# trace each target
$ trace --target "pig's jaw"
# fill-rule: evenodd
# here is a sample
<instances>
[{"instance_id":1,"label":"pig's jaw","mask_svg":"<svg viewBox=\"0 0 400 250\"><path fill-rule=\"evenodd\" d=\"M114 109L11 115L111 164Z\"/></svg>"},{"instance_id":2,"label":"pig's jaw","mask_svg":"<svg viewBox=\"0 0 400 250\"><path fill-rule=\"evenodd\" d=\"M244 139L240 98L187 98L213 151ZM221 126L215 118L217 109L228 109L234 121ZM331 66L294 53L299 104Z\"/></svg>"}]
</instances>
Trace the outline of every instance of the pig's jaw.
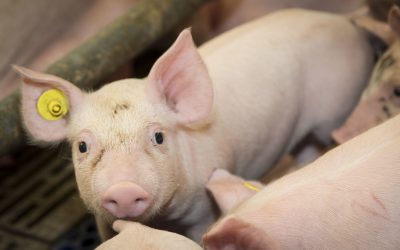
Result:
<instances>
[{"instance_id":1,"label":"pig's jaw","mask_svg":"<svg viewBox=\"0 0 400 250\"><path fill-rule=\"evenodd\" d=\"M184 173L178 184L174 194L168 202L164 203L164 206L160 210L161 217L171 221L177 221L189 229L184 233L193 239L199 240L201 235L215 219L216 215L212 209L212 205L211 200L206 191L205 187L208 177L215 166L222 166L210 159L222 158L212 154L221 154L210 141L213 139L206 135L197 136L185 131L177 134L176 138L177 152L176 171Z\"/></svg>"}]
</instances>

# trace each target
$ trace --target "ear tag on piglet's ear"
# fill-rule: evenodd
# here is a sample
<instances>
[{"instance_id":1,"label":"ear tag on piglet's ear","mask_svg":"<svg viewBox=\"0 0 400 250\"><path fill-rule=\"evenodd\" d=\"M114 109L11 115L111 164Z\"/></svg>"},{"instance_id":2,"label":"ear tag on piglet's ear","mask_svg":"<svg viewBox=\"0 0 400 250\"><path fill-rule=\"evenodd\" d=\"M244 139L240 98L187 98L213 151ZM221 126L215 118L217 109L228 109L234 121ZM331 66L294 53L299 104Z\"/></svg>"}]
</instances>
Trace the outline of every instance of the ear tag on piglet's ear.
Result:
<instances>
[{"instance_id":1,"label":"ear tag on piglet's ear","mask_svg":"<svg viewBox=\"0 0 400 250\"><path fill-rule=\"evenodd\" d=\"M37 108L38 112L41 116L43 118L46 120L52 121L60 119L65 115L68 113L68 101L63 92L57 89L50 89L46 91L38 98L37 104Z\"/></svg>"},{"instance_id":2,"label":"ear tag on piglet's ear","mask_svg":"<svg viewBox=\"0 0 400 250\"><path fill-rule=\"evenodd\" d=\"M252 184L248 182L243 182L243 185L248 188L257 192L261 190L261 189Z\"/></svg>"}]
</instances>

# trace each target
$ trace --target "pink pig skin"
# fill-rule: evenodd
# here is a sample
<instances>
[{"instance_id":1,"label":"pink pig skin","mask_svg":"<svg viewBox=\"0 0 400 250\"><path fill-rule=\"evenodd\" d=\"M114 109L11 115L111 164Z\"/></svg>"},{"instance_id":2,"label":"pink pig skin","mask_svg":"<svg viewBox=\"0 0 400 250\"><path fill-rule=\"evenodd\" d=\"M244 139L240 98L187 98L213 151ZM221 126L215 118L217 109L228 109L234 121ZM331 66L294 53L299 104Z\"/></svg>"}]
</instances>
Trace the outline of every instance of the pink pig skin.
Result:
<instances>
[{"instance_id":1,"label":"pink pig skin","mask_svg":"<svg viewBox=\"0 0 400 250\"><path fill-rule=\"evenodd\" d=\"M253 196L260 190L265 186L262 183L257 181L247 181L241 178L230 173L224 169L217 169L213 171L213 172L207 184L207 190L211 193L217 204L222 213L222 214L226 214L232 210L235 207L248 199ZM246 186L246 185L250 184L250 187Z\"/></svg>"},{"instance_id":2,"label":"pink pig skin","mask_svg":"<svg viewBox=\"0 0 400 250\"><path fill-rule=\"evenodd\" d=\"M372 51L365 36L344 17L320 12L293 9L275 13L234 29L196 49L188 29L182 32L175 43L153 66L147 79L130 79L114 82L93 93L82 93L71 84L59 78L19 68L24 80L22 91L24 124L31 135L38 141L56 142L65 138L71 143L78 186L84 203L96 214L103 238L111 237L110 225L115 219L120 218L148 223L161 222L185 229L183 233L198 241L207 227L215 220L216 214L212 212L212 204L204 187L213 169L223 168L246 178L259 178L282 154L287 152L307 133L314 132L322 139L328 139L332 129L340 125L355 103L372 67ZM43 91L51 88L58 88L64 92L70 103L70 114L57 121L47 121L40 117L36 110L36 100ZM131 195L124 196L125 191Z\"/></svg>"},{"instance_id":3,"label":"pink pig skin","mask_svg":"<svg viewBox=\"0 0 400 250\"><path fill-rule=\"evenodd\" d=\"M204 238L205 249L368 249L398 249L400 245L400 199L398 195L400 191L400 115L332 150L313 163L272 183L250 198L240 204L230 204L231 210L228 214L211 228ZM223 179L219 173L214 173L207 184L220 206L226 206L225 200L217 198L235 195L240 197L239 184L226 174ZM226 190L214 184L220 183L225 180ZM241 185L242 192L247 193L247 188ZM236 193L230 192L234 184Z\"/></svg>"},{"instance_id":4,"label":"pink pig skin","mask_svg":"<svg viewBox=\"0 0 400 250\"><path fill-rule=\"evenodd\" d=\"M113 229L120 234L105 242L96 248L96 250L129 250L133 249L144 250L200 250L202 249L198 244L183 236L178 234L166 231L154 229L136 222L118 220L113 223Z\"/></svg>"},{"instance_id":5,"label":"pink pig skin","mask_svg":"<svg viewBox=\"0 0 400 250\"><path fill-rule=\"evenodd\" d=\"M400 34L400 8L396 6L391 9L389 16L389 26L386 25L389 31L383 26L376 27L371 25L365 24L371 32L376 34L389 43L389 48L379 59L374 68L369 82L361 97L359 102L343 126L335 130L331 135L337 143L342 143L354 137L400 113L400 42L399 38Z\"/></svg>"}]
</instances>

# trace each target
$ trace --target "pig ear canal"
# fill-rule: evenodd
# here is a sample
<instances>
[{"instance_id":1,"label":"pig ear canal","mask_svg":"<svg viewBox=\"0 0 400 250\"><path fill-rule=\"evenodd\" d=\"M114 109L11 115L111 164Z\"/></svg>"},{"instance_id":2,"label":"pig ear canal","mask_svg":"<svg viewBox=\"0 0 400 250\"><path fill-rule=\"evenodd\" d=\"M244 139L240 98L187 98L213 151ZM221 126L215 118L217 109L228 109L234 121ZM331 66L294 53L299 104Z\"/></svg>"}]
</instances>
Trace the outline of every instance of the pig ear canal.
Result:
<instances>
[{"instance_id":1,"label":"pig ear canal","mask_svg":"<svg viewBox=\"0 0 400 250\"><path fill-rule=\"evenodd\" d=\"M152 102L168 106L169 110L173 112L179 124L187 126L204 123L210 117L213 101L213 94L212 83L206 67L194 44L189 30L183 30L174 44L159 58L150 71L146 92Z\"/></svg>"},{"instance_id":2,"label":"pig ear canal","mask_svg":"<svg viewBox=\"0 0 400 250\"><path fill-rule=\"evenodd\" d=\"M67 118L70 113L77 109L81 102L84 94L73 84L55 76L37 72L18 66L13 67L20 75L22 79L22 113L24 125L34 140L45 142L58 142L66 138L67 132Z\"/></svg>"}]
</instances>

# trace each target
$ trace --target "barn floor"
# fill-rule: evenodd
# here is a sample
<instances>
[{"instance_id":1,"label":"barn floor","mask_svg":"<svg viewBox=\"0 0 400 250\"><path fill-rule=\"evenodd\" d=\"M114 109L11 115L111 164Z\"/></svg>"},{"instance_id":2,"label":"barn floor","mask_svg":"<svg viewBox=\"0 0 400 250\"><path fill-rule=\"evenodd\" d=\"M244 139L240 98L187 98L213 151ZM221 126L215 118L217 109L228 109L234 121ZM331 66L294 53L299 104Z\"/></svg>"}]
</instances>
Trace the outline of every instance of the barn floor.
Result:
<instances>
[{"instance_id":1,"label":"barn floor","mask_svg":"<svg viewBox=\"0 0 400 250\"><path fill-rule=\"evenodd\" d=\"M33 147L28 148L1 161L0 168L0 249L8 250L31 249L29 250L44 249L71 250L76 249L93 249L100 243L93 218L88 213L79 197L71 161L65 157L63 153L59 151L46 149L44 150Z\"/></svg>"}]
</instances>

